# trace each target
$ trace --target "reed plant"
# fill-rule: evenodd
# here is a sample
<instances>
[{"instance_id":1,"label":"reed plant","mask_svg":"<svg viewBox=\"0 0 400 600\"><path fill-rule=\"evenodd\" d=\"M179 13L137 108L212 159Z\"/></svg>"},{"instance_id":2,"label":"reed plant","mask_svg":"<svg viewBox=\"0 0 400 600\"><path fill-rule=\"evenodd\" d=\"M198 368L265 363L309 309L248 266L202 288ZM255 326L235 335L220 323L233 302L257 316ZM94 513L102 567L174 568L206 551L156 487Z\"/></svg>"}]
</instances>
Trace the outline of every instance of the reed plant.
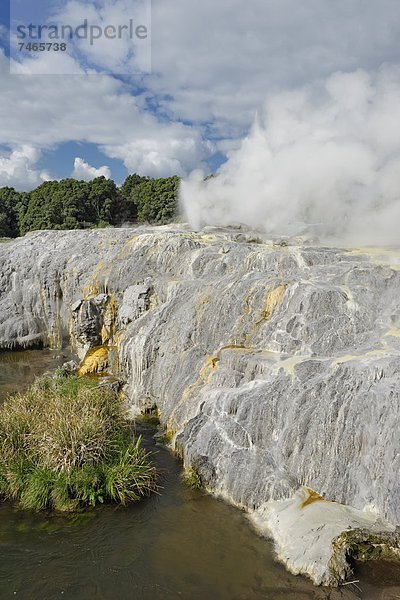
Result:
<instances>
[{"instance_id":1,"label":"reed plant","mask_svg":"<svg viewBox=\"0 0 400 600\"><path fill-rule=\"evenodd\" d=\"M27 392L9 397L0 408L0 498L18 501L23 508L41 510L45 509L72 510L84 506L107 502L117 502L124 505L148 495L156 489L156 470L141 442L141 438L135 438L120 399L117 394L103 386L99 386L97 380L84 378L55 376L37 379Z\"/></svg>"}]
</instances>

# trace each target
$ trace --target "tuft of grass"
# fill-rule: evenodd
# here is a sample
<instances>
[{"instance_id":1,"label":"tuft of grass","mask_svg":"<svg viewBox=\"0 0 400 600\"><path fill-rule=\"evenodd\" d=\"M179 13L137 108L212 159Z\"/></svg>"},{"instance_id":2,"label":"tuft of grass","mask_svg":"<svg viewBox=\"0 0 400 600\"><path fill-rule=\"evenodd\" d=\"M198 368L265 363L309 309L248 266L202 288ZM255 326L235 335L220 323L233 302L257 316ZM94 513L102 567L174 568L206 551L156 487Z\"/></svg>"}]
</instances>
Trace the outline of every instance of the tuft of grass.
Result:
<instances>
[{"instance_id":1,"label":"tuft of grass","mask_svg":"<svg viewBox=\"0 0 400 600\"><path fill-rule=\"evenodd\" d=\"M182 474L182 479L185 484L192 489L201 489L202 487L202 483L200 475L191 467L189 467L184 470Z\"/></svg>"},{"instance_id":2,"label":"tuft of grass","mask_svg":"<svg viewBox=\"0 0 400 600\"><path fill-rule=\"evenodd\" d=\"M149 458L149 454L141 447L141 439L134 439L120 397L92 379L62 376L38 378L27 392L10 397L0 408L0 495L3 499L18 500L23 508L40 510L47 509L72 510L81 506L92 505L109 501L127 504L149 494L156 489L156 470Z\"/></svg>"},{"instance_id":3,"label":"tuft of grass","mask_svg":"<svg viewBox=\"0 0 400 600\"><path fill-rule=\"evenodd\" d=\"M141 496L150 494L153 489L153 477L148 468L147 452L141 447L141 437L139 437L135 443L120 449L117 460L110 464L104 465L104 471L105 489L108 497L112 500L125 505L130 502L138 500ZM134 470L134 476L131 475Z\"/></svg>"},{"instance_id":4,"label":"tuft of grass","mask_svg":"<svg viewBox=\"0 0 400 600\"><path fill-rule=\"evenodd\" d=\"M170 429L166 429L163 433L162 435L158 436L158 441L163 444L167 446L171 444L172 441L174 436L174 432Z\"/></svg>"},{"instance_id":5,"label":"tuft of grass","mask_svg":"<svg viewBox=\"0 0 400 600\"><path fill-rule=\"evenodd\" d=\"M20 491L20 504L23 508L30 509L43 510L49 507L53 486L54 488L55 473L48 468L38 467L29 472Z\"/></svg>"}]
</instances>

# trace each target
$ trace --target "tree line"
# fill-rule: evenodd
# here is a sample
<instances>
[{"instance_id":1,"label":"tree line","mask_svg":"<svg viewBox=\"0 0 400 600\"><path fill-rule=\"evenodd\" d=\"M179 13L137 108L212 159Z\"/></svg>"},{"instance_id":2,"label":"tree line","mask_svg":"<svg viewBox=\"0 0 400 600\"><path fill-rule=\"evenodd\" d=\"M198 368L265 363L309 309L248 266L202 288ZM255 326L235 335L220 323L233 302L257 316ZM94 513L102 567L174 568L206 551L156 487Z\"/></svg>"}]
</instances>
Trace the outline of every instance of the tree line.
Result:
<instances>
[{"instance_id":1,"label":"tree line","mask_svg":"<svg viewBox=\"0 0 400 600\"><path fill-rule=\"evenodd\" d=\"M171 222L177 216L177 202L180 179L176 176L167 178L155 179L134 174L128 176L122 186L118 187L115 182L102 176L88 182L71 179L45 182L31 192L19 192L9 187L0 188L0 237L18 237L30 231L46 229L76 229L115 226L131 222L146 222L160 224Z\"/></svg>"}]
</instances>

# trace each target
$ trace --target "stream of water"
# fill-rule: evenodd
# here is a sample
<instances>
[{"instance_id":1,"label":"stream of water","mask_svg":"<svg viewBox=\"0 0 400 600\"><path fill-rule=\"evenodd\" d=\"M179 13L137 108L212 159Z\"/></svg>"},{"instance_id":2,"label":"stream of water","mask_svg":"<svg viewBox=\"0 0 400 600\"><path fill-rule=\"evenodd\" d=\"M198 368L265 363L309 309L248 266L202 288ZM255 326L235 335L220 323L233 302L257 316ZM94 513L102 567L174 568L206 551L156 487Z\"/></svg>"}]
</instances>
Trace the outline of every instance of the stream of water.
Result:
<instances>
[{"instance_id":1,"label":"stream of water","mask_svg":"<svg viewBox=\"0 0 400 600\"><path fill-rule=\"evenodd\" d=\"M151 431L145 431L145 443L155 453L154 458L161 472L162 493L125 508L107 506L75 515L37 514L21 510L8 503L0 504L0 599L17 598L29 600L52 600L58 598L77 600L164 600L172 599L195 600L327 600L364 598L368 600L400 599L400 568L393 565L371 564L361 567L357 577L359 590L353 585L337 590L317 589L306 578L293 576L274 560L272 544L255 533L243 513L200 491L190 490L181 482L181 464L163 447L155 444ZM45 350L0 354L0 399L11 392L24 389L36 375L63 362L66 358Z\"/></svg>"}]
</instances>

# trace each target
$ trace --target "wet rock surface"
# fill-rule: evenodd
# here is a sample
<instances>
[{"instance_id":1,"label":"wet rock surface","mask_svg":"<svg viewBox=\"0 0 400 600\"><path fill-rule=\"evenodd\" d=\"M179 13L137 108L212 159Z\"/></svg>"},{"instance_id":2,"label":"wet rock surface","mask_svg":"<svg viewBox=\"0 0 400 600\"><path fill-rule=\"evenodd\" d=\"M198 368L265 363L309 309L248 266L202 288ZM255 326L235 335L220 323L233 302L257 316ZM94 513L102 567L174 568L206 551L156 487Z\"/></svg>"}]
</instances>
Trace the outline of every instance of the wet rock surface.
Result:
<instances>
[{"instance_id":1,"label":"wet rock surface","mask_svg":"<svg viewBox=\"0 0 400 600\"><path fill-rule=\"evenodd\" d=\"M162 423L187 466L193 465L209 489L239 506L255 511L268 502L289 498L304 484L325 498L361 510L371 505L378 516L393 526L400 522L400 397L400 253L396 250L345 250L308 245L301 240L266 240L262 235L230 229L193 232L183 227L171 227L35 233L0 246L0 347L5 348L72 343L81 358L101 350L113 372L127 382L125 389L134 412L158 406Z\"/></svg>"}]
</instances>

